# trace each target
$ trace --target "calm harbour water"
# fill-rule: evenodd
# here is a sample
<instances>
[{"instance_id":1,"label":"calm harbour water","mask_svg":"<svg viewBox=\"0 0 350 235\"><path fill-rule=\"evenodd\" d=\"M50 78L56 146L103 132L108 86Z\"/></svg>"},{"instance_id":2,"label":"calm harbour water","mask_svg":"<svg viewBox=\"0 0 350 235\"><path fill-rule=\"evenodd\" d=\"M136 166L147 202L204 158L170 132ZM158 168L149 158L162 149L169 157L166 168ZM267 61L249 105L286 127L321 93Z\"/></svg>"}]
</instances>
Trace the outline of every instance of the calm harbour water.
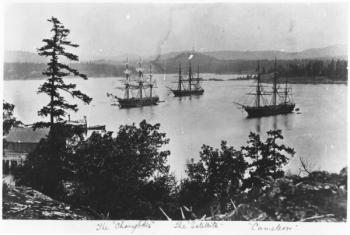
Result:
<instances>
[{"instance_id":1,"label":"calm harbour water","mask_svg":"<svg viewBox=\"0 0 350 235\"><path fill-rule=\"evenodd\" d=\"M111 106L111 101L106 95L107 91L122 95L121 91L113 88L119 86L123 78L91 78L86 81L78 79L74 79L79 89L93 98L93 102L87 106L76 100L79 105L80 111L71 114L72 119L80 119L86 114L89 125L102 124L106 125L107 130L116 131L121 124L138 123L144 119L151 123L161 123L161 131L165 132L170 139L170 143L165 147L171 151L168 162L177 177L184 177L185 162L191 158L198 159L200 149L203 144L219 147L221 140L225 140L237 149L246 143L250 131L259 132L264 136L266 131L276 128L281 129L284 137L283 143L295 149L296 154L286 168L293 173L299 173L299 157L305 159L313 169L325 170L333 172L337 172L347 164L347 86L326 84L318 85L292 84L294 99L301 114L294 113L286 115L250 119L232 102L244 99L245 93L252 89L253 81L236 81L226 80L237 77L233 75L203 74L203 78L219 78L227 81L205 81L202 85L205 90L203 96L178 98L171 95L165 86L175 87L176 75L153 75L159 85L156 91L163 102L156 106L127 109L121 109L117 106ZM42 119L37 116L37 111L49 101L45 95L36 93L39 85L43 83L43 80L29 80L25 81L4 81L4 100L15 104L15 116L25 123L32 123ZM67 96L68 100L72 99Z\"/></svg>"}]
</instances>

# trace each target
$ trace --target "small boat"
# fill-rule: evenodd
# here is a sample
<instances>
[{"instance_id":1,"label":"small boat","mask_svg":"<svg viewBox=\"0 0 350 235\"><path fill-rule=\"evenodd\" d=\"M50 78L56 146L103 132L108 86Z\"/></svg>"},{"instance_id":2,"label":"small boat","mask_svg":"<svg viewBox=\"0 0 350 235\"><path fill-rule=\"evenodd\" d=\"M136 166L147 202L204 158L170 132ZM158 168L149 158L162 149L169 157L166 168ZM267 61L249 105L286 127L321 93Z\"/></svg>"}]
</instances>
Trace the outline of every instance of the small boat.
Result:
<instances>
[{"instance_id":1,"label":"small boat","mask_svg":"<svg viewBox=\"0 0 350 235\"><path fill-rule=\"evenodd\" d=\"M248 95L255 95L255 101L253 105L248 105L237 103L240 107L246 111L249 117L258 117L274 115L292 113L295 107L295 103L292 100L291 88L288 87L288 80L285 81L285 86L283 91L279 91L277 85L276 58L275 61L275 69L273 83L272 92L265 92L262 87L260 77L260 66L258 62L258 73L256 77L257 81L256 88L255 92L248 93ZM272 95L272 99L270 104L262 104L262 97L266 95ZM278 97L280 97L280 102L276 102Z\"/></svg>"}]
</instances>

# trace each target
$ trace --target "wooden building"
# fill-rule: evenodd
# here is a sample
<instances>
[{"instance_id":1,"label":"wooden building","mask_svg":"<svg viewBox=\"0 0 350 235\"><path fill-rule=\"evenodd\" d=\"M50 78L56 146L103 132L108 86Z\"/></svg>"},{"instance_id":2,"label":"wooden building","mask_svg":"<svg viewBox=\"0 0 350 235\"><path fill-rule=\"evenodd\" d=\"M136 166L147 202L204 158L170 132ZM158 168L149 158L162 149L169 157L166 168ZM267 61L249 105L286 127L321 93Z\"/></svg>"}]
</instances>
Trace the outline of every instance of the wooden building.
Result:
<instances>
[{"instance_id":1,"label":"wooden building","mask_svg":"<svg viewBox=\"0 0 350 235\"><path fill-rule=\"evenodd\" d=\"M18 165L22 164L25 159L29 153L33 151L42 138L46 138L49 132L49 128L39 128L34 131L32 127L13 127L4 139L3 154L3 173L6 174L12 169Z\"/></svg>"}]
</instances>

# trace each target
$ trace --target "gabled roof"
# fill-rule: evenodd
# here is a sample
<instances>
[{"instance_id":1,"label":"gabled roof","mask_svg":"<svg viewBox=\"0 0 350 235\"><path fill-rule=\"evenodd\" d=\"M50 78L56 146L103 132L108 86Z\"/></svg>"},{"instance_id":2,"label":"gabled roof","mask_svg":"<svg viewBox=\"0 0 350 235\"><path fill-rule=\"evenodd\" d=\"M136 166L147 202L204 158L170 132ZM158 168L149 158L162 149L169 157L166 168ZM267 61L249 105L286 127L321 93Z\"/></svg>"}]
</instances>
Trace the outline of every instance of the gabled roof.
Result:
<instances>
[{"instance_id":1,"label":"gabled roof","mask_svg":"<svg viewBox=\"0 0 350 235\"><path fill-rule=\"evenodd\" d=\"M42 138L46 138L49 132L49 128L39 128L34 131L32 127L13 127L5 138L6 142L12 142L31 143L38 143Z\"/></svg>"}]
</instances>

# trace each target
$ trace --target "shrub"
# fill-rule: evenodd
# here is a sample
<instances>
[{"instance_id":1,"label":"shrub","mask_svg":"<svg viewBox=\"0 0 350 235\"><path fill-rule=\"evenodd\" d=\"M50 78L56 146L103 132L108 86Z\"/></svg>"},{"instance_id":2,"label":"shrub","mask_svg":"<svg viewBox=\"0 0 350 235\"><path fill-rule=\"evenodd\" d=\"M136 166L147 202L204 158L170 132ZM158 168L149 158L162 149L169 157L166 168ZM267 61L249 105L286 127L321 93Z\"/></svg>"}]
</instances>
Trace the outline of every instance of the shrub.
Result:
<instances>
[{"instance_id":1,"label":"shrub","mask_svg":"<svg viewBox=\"0 0 350 235\"><path fill-rule=\"evenodd\" d=\"M165 164L170 151L161 151L160 148L169 142L164 133L159 132L159 124L153 125L149 124L145 121L142 121L139 126L131 125L125 125L120 127L116 137L113 137L111 132L104 134L93 133L91 137L77 145L74 149L74 153L70 159L72 168L72 172L76 172L74 181L79 182L79 189L74 197L76 202L81 205L91 206L99 212L114 219L132 219L157 218L158 206L162 206L171 201L171 191L174 186L174 178L169 175L169 166ZM79 194L82 188L86 195Z\"/></svg>"}]
</instances>

